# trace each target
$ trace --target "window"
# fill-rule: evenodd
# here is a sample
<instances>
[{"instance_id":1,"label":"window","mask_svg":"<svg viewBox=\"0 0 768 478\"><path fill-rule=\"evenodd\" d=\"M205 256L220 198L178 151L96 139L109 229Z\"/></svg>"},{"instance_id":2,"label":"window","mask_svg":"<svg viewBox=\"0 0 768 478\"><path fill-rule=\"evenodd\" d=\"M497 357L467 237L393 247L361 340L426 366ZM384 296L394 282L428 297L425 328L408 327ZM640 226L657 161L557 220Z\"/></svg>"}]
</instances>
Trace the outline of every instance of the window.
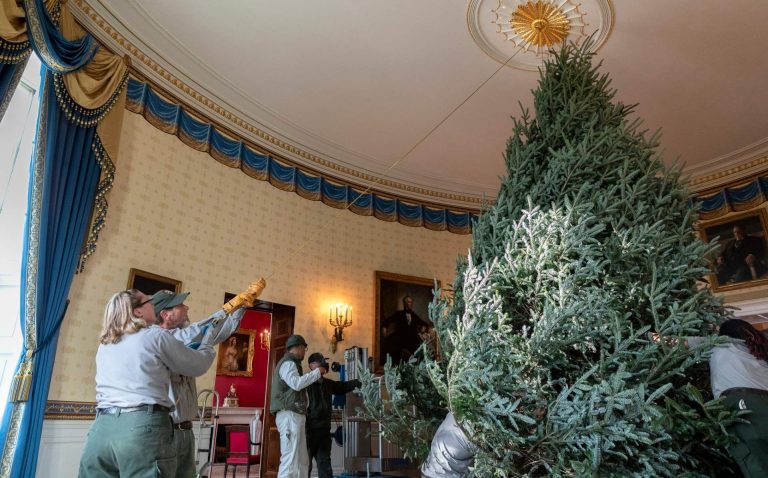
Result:
<instances>
[{"instance_id":1,"label":"window","mask_svg":"<svg viewBox=\"0 0 768 478\"><path fill-rule=\"evenodd\" d=\"M40 72L41 64L33 52L0 126L0 232L0 296L0 398L0 416L3 412L22 343L22 338L19 319L21 267L24 229L27 211L29 171L35 136L39 99Z\"/></svg>"}]
</instances>

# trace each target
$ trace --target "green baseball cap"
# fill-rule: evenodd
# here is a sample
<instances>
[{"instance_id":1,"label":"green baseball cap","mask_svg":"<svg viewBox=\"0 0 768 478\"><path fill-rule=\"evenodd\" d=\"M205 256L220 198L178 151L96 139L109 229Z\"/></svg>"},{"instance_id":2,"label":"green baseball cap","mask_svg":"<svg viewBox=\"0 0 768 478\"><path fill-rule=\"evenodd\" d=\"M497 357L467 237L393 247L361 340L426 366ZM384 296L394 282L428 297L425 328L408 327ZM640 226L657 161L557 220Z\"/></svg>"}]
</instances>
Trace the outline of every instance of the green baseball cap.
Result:
<instances>
[{"instance_id":1,"label":"green baseball cap","mask_svg":"<svg viewBox=\"0 0 768 478\"><path fill-rule=\"evenodd\" d=\"M150 302L153 304L156 316L160 311L174 307L183 303L189 294L189 292L177 293L179 294L166 290L161 290L152 295Z\"/></svg>"},{"instance_id":2,"label":"green baseball cap","mask_svg":"<svg viewBox=\"0 0 768 478\"><path fill-rule=\"evenodd\" d=\"M290 336L289 336L286 342L286 349L289 349L295 346L302 345L306 346L308 345L305 340L301 335L292 335Z\"/></svg>"}]
</instances>

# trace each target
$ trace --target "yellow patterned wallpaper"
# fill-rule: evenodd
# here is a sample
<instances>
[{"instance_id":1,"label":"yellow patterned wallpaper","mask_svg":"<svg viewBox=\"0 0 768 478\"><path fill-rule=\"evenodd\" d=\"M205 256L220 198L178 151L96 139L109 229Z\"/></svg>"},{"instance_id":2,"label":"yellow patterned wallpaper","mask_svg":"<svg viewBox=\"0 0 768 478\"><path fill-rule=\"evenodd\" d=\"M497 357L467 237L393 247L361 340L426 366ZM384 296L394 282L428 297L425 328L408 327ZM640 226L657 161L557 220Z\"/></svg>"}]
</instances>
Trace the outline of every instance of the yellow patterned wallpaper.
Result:
<instances>
[{"instance_id":1,"label":"yellow patterned wallpaper","mask_svg":"<svg viewBox=\"0 0 768 478\"><path fill-rule=\"evenodd\" d=\"M133 267L182 280L184 289L191 292L188 302L191 320L200 320L221 306L225 291L236 292L247 286L249 282L282 266L270 280L261 299L296 306L296 332L305 335L311 351L321 350L330 356L328 338L332 333L326 317L329 304L345 301L354 307L355 323L344 331L345 341L333 358L339 360L345 346L372 346L374 296L373 277L375 270L440 279L448 284L453 280L456 256L466 254L472 237L414 228L357 215L302 198L246 176L181 143L176 137L162 133L136 114L126 113L115 185L109 197L109 214L96 251L83 274L76 276L70 294L71 304L61 330L49 400L94 401L95 355L103 308L111 294L125 287L129 269ZM200 388L211 387L215 376L213 368L197 381ZM289 264L284 260L302 244L306 246Z\"/></svg>"}]
</instances>

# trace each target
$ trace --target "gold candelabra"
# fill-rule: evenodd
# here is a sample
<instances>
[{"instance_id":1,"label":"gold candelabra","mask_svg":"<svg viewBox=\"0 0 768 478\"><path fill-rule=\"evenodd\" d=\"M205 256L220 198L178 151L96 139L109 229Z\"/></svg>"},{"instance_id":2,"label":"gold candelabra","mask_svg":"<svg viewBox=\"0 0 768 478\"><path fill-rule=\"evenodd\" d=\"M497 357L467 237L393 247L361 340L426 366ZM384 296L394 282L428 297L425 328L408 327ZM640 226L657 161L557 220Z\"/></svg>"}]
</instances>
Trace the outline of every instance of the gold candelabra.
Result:
<instances>
[{"instance_id":1,"label":"gold candelabra","mask_svg":"<svg viewBox=\"0 0 768 478\"><path fill-rule=\"evenodd\" d=\"M346 304L338 304L330 308L329 313L329 323L334 329L334 333L331 339L332 352L336 353L337 343L343 341L343 330L352 325L352 307Z\"/></svg>"}]
</instances>

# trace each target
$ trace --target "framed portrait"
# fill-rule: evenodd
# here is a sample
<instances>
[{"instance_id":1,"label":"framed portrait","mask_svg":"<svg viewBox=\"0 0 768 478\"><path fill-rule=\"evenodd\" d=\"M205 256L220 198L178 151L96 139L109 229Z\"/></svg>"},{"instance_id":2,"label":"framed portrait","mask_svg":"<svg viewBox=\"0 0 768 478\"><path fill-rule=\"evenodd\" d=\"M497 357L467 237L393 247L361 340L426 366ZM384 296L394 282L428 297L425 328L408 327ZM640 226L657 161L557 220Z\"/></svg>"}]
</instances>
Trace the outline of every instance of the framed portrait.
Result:
<instances>
[{"instance_id":1,"label":"framed portrait","mask_svg":"<svg viewBox=\"0 0 768 478\"><path fill-rule=\"evenodd\" d=\"M407 360L423 342L430 342L435 350L437 345L433 325L429 319L428 306L434 297L435 280L380 271L375 271L375 308L373 357L376 372L382 371L388 355L392 357L393 366Z\"/></svg>"},{"instance_id":2,"label":"framed portrait","mask_svg":"<svg viewBox=\"0 0 768 478\"><path fill-rule=\"evenodd\" d=\"M253 377L253 360L255 351L254 347L256 331L250 330L239 330L234 333L226 340L219 344L217 359L217 375Z\"/></svg>"},{"instance_id":3,"label":"framed portrait","mask_svg":"<svg viewBox=\"0 0 768 478\"><path fill-rule=\"evenodd\" d=\"M181 281L149 272L138 269L130 268L127 289L137 289L148 295L151 295L161 290L169 290L177 293L181 292L182 285Z\"/></svg>"},{"instance_id":4,"label":"framed portrait","mask_svg":"<svg viewBox=\"0 0 768 478\"><path fill-rule=\"evenodd\" d=\"M762 284L768 284L768 222L764 208L717 220L704 222L698 226L703 240L708 242L716 238L720 248L712 266L713 272L710 276L713 291L725 291Z\"/></svg>"}]
</instances>

